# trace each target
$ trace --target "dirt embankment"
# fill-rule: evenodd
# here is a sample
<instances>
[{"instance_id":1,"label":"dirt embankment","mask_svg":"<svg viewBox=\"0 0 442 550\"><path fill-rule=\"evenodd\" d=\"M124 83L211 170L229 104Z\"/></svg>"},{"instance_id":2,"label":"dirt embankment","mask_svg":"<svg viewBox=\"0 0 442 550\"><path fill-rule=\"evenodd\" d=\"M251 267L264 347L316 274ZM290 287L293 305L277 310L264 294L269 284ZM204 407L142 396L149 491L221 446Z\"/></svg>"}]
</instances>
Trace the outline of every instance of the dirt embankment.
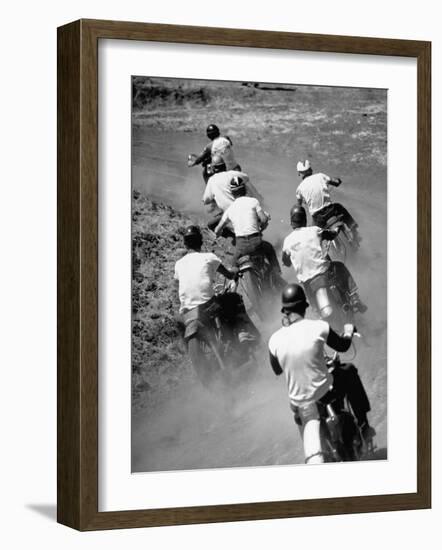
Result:
<instances>
[{"instance_id":1,"label":"dirt embankment","mask_svg":"<svg viewBox=\"0 0 442 550\"><path fill-rule=\"evenodd\" d=\"M194 377L177 322L178 298L173 278L175 262L185 253L182 242L183 228L197 221L164 204L152 201L134 190L133 195L132 227L133 267L132 310L132 386L133 408L154 406L169 396L184 379ZM217 242L206 228L202 227L204 242L204 250L214 251L220 258L225 259L230 253L228 245Z\"/></svg>"}]
</instances>

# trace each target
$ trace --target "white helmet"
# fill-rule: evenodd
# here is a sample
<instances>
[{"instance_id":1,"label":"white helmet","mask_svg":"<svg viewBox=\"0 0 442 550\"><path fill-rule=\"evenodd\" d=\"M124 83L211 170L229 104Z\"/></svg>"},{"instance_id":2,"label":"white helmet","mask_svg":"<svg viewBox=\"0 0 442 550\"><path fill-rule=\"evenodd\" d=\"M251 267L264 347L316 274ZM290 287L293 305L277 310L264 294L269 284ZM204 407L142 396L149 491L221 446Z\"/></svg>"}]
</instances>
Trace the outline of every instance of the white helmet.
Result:
<instances>
[{"instance_id":1,"label":"white helmet","mask_svg":"<svg viewBox=\"0 0 442 550\"><path fill-rule=\"evenodd\" d=\"M311 168L310 162L307 158L304 162L300 161L297 163L297 167L296 167L298 172L305 172Z\"/></svg>"}]
</instances>

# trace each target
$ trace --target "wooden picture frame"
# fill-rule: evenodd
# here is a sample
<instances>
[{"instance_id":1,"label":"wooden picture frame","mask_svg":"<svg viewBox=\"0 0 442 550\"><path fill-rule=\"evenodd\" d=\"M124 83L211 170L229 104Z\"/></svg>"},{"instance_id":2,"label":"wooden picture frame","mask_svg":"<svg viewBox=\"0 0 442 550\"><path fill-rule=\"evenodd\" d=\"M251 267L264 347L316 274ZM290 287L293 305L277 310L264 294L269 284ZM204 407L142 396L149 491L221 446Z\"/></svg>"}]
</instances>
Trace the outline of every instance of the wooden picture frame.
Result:
<instances>
[{"instance_id":1,"label":"wooden picture frame","mask_svg":"<svg viewBox=\"0 0 442 550\"><path fill-rule=\"evenodd\" d=\"M431 46L430 42L356 37L321 35L92 20L80 20L58 28L58 461L58 522L80 530L90 530L262 519L429 508L431 504L431 381L430 377L431 313L430 227L431 135ZM98 512L98 169L98 39L116 39L324 52L412 57L417 59L418 135L417 151L418 157L418 245L417 249L418 283L418 349L417 403L418 419L417 442L417 493L222 505L107 512Z\"/></svg>"}]
</instances>

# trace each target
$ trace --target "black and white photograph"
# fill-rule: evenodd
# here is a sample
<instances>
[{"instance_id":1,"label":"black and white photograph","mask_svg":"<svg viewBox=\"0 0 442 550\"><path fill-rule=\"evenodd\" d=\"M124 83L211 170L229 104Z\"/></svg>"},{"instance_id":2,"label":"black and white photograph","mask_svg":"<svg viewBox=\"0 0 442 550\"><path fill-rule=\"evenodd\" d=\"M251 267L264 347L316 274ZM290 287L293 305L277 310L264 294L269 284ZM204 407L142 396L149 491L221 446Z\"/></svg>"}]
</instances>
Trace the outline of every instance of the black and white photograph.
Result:
<instances>
[{"instance_id":1,"label":"black and white photograph","mask_svg":"<svg viewBox=\"0 0 442 550\"><path fill-rule=\"evenodd\" d=\"M132 338L131 345L132 381L131 463L133 473L223 468L284 466L388 459L387 308L387 90L283 83L222 81L164 78L139 75L132 77Z\"/></svg>"}]
</instances>

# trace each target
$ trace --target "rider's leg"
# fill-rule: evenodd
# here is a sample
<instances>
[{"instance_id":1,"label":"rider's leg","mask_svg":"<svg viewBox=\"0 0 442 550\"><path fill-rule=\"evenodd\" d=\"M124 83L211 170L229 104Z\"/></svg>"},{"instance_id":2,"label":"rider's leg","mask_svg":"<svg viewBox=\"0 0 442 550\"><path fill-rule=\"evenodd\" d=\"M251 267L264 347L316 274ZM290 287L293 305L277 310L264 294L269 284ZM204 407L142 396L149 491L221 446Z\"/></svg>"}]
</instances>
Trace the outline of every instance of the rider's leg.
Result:
<instances>
[{"instance_id":1,"label":"rider's leg","mask_svg":"<svg viewBox=\"0 0 442 550\"><path fill-rule=\"evenodd\" d=\"M323 207L319 210L312 214L312 220L315 225L321 228L325 227L330 217L336 215L335 210L335 203L331 203Z\"/></svg>"},{"instance_id":2,"label":"rider's leg","mask_svg":"<svg viewBox=\"0 0 442 550\"><path fill-rule=\"evenodd\" d=\"M256 253L259 249L262 242L262 238L260 234L255 234L248 236L240 236L236 237L236 241L234 254L232 260L234 265L236 264L239 258L245 255Z\"/></svg>"},{"instance_id":3,"label":"rider's leg","mask_svg":"<svg viewBox=\"0 0 442 550\"><path fill-rule=\"evenodd\" d=\"M321 446L320 435L320 419L311 419L303 426L303 443L305 460L306 464L313 464L324 463L324 458Z\"/></svg>"},{"instance_id":4,"label":"rider's leg","mask_svg":"<svg viewBox=\"0 0 442 550\"><path fill-rule=\"evenodd\" d=\"M294 418L297 425L299 426L303 442L305 461L307 464L324 463L324 456L321 444L320 431L320 417L317 404L315 403L310 403L304 406L299 406L294 408Z\"/></svg>"},{"instance_id":5,"label":"rider's leg","mask_svg":"<svg viewBox=\"0 0 442 550\"><path fill-rule=\"evenodd\" d=\"M332 261L330 269L332 269L337 283L341 286L344 292L348 293L351 306L356 310L363 313L367 310L367 306L362 301L358 293L358 288L354 279L344 263L337 261Z\"/></svg>"},{"instance_id":6,"label":"rider's leg","mask_svg":"<svg viewBox=\"0 0 442 550\"><path fill-rule=\"evenodd\" d=\"M354 219L348 211L342 204L338 203L333 203L334 209L333 214L337 215L342 216L342 220L350 229L351 230L357 229L358 225Z\"/></svg>"}]
</instances>

